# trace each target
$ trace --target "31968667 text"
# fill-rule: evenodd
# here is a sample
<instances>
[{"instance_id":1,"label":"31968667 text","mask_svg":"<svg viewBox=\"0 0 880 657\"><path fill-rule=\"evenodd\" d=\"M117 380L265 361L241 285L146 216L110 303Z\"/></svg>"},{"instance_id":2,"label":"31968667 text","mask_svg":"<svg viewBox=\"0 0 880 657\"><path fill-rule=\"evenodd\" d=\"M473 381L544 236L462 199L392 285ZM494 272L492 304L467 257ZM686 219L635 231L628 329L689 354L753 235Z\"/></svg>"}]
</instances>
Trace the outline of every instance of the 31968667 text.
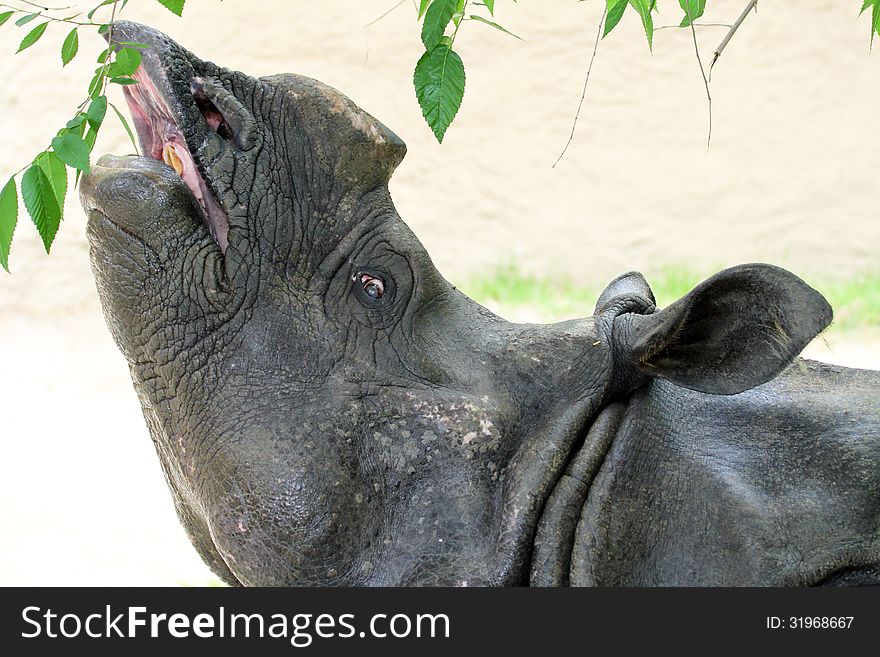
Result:
<instances>
[{"instance_id":1,"label":"31968667 text","mask_svg":"<svg viewBox=\"0 0 880 657\"><path fill-rule=\"evenodd\" d=\"M766 628L774 630L779 629L817 629L826 630L847 629L851 628L854 620L854 616L792 616L788 617L768 616L766 619Z\"/></svg>"}]
</instances>

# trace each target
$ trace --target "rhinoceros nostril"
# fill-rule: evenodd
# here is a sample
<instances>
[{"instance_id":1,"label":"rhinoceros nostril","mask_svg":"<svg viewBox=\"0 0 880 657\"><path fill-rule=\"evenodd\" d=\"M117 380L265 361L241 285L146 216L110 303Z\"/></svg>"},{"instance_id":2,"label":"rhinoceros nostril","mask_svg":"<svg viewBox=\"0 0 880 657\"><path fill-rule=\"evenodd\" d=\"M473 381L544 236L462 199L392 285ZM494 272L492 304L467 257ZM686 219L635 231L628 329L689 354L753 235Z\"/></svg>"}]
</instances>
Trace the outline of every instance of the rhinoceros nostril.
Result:
<instances>
[{"instance_id":1,"label":"rhinoceros nostril","mask_svg":"<svg viewBox=\"0 0 880 657\"><path fill-rule=\"evenodd\" d=\"M232 128L223 113L205 91L204 83L200 80L196 78L191 85L191 89L195 103L210 128L222 138L231 141L235 138Z\"/></svg>"}]
</instances>

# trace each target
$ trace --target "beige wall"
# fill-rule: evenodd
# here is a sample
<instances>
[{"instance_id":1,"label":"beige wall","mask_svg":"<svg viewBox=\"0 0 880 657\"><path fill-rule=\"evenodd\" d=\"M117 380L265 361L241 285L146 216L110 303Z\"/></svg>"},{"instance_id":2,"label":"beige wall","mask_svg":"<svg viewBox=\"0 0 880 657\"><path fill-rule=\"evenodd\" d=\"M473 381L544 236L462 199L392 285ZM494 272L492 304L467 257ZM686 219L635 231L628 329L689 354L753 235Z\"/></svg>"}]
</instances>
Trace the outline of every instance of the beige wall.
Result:
<instances>
[{"instance_id":1,"label":"beige wall","mask_svg":"<svg viewBox=\"0 0 880 657\"><path fill-rule=\"evenodd\" d=\"M672 30L658 31L651 57L635 15L627 15L616 32L602 43L574 144L556 170L550 167L568 135L602 3L555 0L498 3L498 20L526 39L525 44L476 23L465 24L457 44L467 66L468 84L464 105L443 146L437 146L423 122L409 82L420 47L413 9L408 2L368 29L363 26L393 5L394 0L261 0L189 0L182 21L148 0L137 0L125 14L160 27L204 57L257 75L290 70L313 76L339 88L403 137L410 152L391 185L400 213L423 240L443 273L454 280L512 258L529 269L603 280L631 267L649 271L670 261L708 268L744 261L769 260L805 274L845 274L878 266L880 133L875 127L880 98L880 54L868 53L868 21L857 19L856 1L761 2L760 13L749 18L717 66L713 87L715 128L711 150L705 153L706 104L688 32ZM7 145L0 155L0 171L13 171L24 165L66 119L83 94L99 44L96 35L83 35L80 56L62 80L57 52L64 31L54 28L29 53L11 56L24 31L8 24L0 30L0 70L4 84L0 92ZM13 247L13 277L0 276L0 309L31 313L96 312L96 303L87 263L82 211L73 199L51 259L42 255L34 229L21 224ZM130 151L121 129L112 121L99 142L98 151ZM710 20L732 20L741 10L742 0L712 0ZM698 34L707 58L725 31L706 27ZM678 22L678 2L665 0L657 25Z\"/></svg>"}]
</instances>

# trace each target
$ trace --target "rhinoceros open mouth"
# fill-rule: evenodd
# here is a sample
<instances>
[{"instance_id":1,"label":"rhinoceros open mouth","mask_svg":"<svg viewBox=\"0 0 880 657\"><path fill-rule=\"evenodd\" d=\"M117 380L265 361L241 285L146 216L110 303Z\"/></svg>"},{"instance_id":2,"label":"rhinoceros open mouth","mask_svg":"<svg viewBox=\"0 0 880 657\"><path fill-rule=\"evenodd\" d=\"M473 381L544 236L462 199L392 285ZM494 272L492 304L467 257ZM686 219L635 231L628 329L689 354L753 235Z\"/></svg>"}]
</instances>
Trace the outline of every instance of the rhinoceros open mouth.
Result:
<instances>
[{"instance_id":1,"label":"rhinoceros open mouth","mask_svg":"<svg viewBox=\"0 0 880 657\"><path fill-rule=\"evenodd\" d=\"M223 116L206 92L205 82L191 66L181 66L182 59L179 53L173 51L180 48L162 35L132 23L116 23L116 40L140 42L150 46L143 51L143 61L133 76L138 84L126 85L123 90L140 144L141 154L145 157L163 162L173 168L182 179L195 198L202 213L202 219L221 250L225 252L229 241L229 218L219 201L203 162L199 161L198 150L212 130L225 139L232 138L231 132Z\"/></svg>"},{"instance_id":2,"label":"rhinoceros open mouth","mask_svg":"<svg viewBox=\"0 0 880 657\"><path fill-rule=\"evenodd\" d=\"M180 175L195 197L203 213L205 222L218 245L224 252L228 244L228 217L220 206L189 149L184 135L169 106L142 65L133 76L139 84L127 86L124 91L144 156L163 161L170 166ZM211 129L217 132L228 129L222 116L210 100L205 96L201 80L194 79L191 86L194 101Z\"/></svg>"}]
</instances>

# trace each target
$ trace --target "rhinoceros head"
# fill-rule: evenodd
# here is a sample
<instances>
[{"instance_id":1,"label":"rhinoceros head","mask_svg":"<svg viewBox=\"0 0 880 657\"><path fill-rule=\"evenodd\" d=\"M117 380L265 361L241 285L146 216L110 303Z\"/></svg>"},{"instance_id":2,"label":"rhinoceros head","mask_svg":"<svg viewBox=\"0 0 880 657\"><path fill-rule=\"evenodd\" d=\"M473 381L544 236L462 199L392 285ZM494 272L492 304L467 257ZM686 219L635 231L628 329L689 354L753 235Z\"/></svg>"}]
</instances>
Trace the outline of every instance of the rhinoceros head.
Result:
<instances>
[{"instance_id":1,"label":"rhinoceros head","mask_svg":"<svg viewBox=\"0 0 880 657\"><path fill-rule=\"evenodd\" d=\"M724 271L660 313L641 275L625 274L607 287L592 317L547 326L509 324L466 297L439 275L424 248L396 213L386 183L406 150L399 138L333 88L294 74L256 79L200 60L164 35L134 23L116 23L115 39L149 44L135 84L125 90L144 157L103 157L82 182L93 268L109 328L125 356L182 523L202 557L224 580L246 584L515 584L527 582L536 530L546 501L574 453L591 449L583 436L603 406L657 376L709 393L736 393L773 378L830 319L827 303L799 279L781 269L754 264Z\"/></svg>"}]
</instances>

